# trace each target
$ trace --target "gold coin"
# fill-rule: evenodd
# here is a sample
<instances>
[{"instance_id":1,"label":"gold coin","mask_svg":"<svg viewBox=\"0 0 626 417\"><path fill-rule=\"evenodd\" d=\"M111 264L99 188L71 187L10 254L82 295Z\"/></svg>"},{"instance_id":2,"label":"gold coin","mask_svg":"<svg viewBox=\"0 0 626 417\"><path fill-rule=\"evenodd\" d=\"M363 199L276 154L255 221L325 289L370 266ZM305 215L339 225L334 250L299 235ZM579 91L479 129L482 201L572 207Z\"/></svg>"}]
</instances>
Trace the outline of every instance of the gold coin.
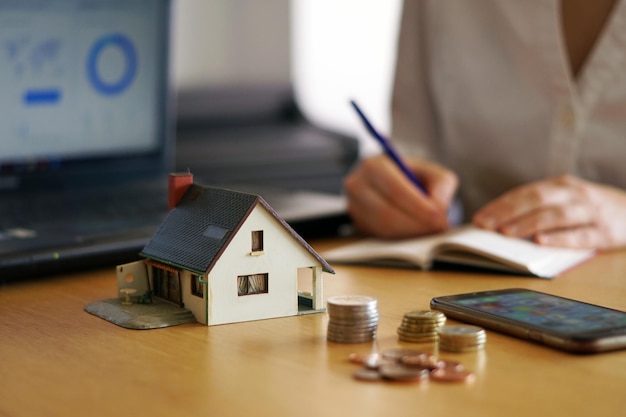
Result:
<instances>
[{"instance_id":1,"label":"gold coin","mask_svg":"<svg viewBox=\"0 0 626 417\"><path fill-rule=\"evenodd\" d=\"M429 343L434 342L438 339L437 338L436 336L429 336L415 337L399 335L399 340L404 342L413 343Z\"/></svg>"},{"instance_id":2,"label":"gold coin","mask_svg":"<svg viewBox=\"0 0 626 417\"><path fill-rule=\"evenodd\" d=\"M422 320L427 320L436 321L445 320L445 315L441 312L433 310L415 310L407 313L403 316L411 319Z\"/></svg>"},{"instance_id":3,"label":"gold coin","mask_svg":"<svg viewBox=\"0 0 626 417\"><path fill-rule=\"evenodd\" d=\"M447 336L463 338L464 337L477 337L486 335L485 330L477 326L461 325L448 325L441 327L438 331L441 336Z\"/></svg>"}]
</instances>

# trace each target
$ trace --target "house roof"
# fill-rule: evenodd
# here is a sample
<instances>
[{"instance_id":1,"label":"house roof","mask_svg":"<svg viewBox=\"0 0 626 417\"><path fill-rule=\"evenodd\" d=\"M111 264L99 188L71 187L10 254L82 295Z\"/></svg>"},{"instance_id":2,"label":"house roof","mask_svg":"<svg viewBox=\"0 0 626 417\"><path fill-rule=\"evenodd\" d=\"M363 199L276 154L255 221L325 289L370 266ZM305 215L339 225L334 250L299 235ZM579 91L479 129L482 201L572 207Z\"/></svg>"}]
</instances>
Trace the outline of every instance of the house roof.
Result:
<instances>
[{"instance_id":1,"label":"house roof","mask_svg":"<svg viewBox=\"0 0 626 417\"><path fill-rule=\"evenodd\" d=\"M200 274L210 271L250 213L259 204L263 205L283 228L287 230L297 244L301 245L317 259L325 272L334 273L334 269L276 213L261 196L219 188L205 186L193 183L189 188L177 205L169 214L143 249L141 255L156 261Z\"/></svg>"}]
</instances>

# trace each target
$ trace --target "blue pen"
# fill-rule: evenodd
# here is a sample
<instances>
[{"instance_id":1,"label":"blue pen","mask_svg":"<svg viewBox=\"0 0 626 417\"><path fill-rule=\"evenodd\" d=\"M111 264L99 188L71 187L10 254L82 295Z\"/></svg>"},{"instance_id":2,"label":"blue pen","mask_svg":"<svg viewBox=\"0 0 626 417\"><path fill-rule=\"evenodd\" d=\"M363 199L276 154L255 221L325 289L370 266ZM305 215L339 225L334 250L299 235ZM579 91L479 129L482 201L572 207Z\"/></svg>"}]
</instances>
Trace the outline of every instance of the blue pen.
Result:
<instances>
[{"instance_id":1,"label":"blue pen","mask_svg":"<svg viewBox=\"0 0 626 417\"><path fill-rule=\"evenodd\" d=\"M367 129L370 133L381 145L384 151L394 162L398 167L413 184L425 194L428 194L424 186L418 178L406 166L388 140L376 130L358 106L355 101L351 100L350 102L358 114Z\"/></svg>"}]
</instances>

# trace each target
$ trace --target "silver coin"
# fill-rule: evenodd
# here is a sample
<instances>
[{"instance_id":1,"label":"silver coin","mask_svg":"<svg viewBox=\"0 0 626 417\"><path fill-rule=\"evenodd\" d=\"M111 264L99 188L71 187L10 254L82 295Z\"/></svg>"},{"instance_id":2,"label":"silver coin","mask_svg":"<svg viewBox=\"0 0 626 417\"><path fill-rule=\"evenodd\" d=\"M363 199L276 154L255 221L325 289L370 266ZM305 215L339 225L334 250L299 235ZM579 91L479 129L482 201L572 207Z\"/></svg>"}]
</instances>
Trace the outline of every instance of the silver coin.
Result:
<instances>
[{"instance_id":1,"label":"silver coin","mask_svg":"<svg viewBox=\"0 0 626 417\"><path fill-rule=\"evenodd\" d=\"M353 316L337 317L330 317L329 322L339 323L370 322L378 322L380 317L376 314L376 315Z\"/></svg>"},{"instance_id":2,"label":"silver coin","mask_svg":"<svg viewBox=\"0 0 626 417\"><path fill-rule=\"evenodd\" d=\"M354 344L370 342L374 340L375 340L375 335L372 335L372 336L356 338L357 337L343 337L327 336L327 341L333 342L335 343L350 344Z\"/></svg>"},{"instance_id":3,"label":"silver coin","mask_svg":"<svg viewBox=\"0 0 626 417\"><path fill-rule=\"evenodd\" d=\"M343 295L341 296L332 296L327 299L327 303L332 306L369 306L377 304L377 299L373 297L368 296L354 295Z\"/></svg>"},{"instance_id":4,"label":"silver coin","mask_svg":"<svg viewBox=\"0 0 626 417\"><path fill-rule=\"evenodd\" d=\"M486 342L486 338L472 339L456 339L444 338L440 336L439 341L440 345L455 346L464 347L462 346L467 346L484 345Z\"/></svg>"},{"instance_id":5,"label":"silver coin","mask_svg":"<svg viewBox=\"0 0 626 417\"><path fill-rule=\"evenodd\" d=\"M368 322L364 322L342 323L337 323L330 321L327 323L328 328L333 328L339 330L343 329L348 330L353 329L376 328L378 327L378 321Z\"/></svg>"},{"instance_id":6,"label":"silver coin","mask_svg":"<svg viewBox=\"0 0 626 417\"><path fill-rule=\"evenodd\" d=\"M367 333L354 334L338 333L327 333L327 339L335 341L348 340L372 340L375 336L377 332L371 332Z\"/></svg>"},{"instance_id":7,"label":"silver coin","mask_svg":"<svg viewBox=\"0 0 626 417\"><path fill-rule=\"evenodd\" d=\"M439 331L440 335L445 336L468 337L473 337L485 335L485 330L477 326L463 325L448 325L440 328Z\"/></svg>"},{"instance_id":8,"label":"silver coin","mask_svg":"<svg viewBox=\"0 0 626 417\"><path fill-rule=\"evenodd\" d=\"M483 350L485 345L483 343L482 345L470 346L461 347L457 346L452 346L440 345L439 348L440 350L449 352L460 353L475 352Z\"/></svg>"}]
</instances>

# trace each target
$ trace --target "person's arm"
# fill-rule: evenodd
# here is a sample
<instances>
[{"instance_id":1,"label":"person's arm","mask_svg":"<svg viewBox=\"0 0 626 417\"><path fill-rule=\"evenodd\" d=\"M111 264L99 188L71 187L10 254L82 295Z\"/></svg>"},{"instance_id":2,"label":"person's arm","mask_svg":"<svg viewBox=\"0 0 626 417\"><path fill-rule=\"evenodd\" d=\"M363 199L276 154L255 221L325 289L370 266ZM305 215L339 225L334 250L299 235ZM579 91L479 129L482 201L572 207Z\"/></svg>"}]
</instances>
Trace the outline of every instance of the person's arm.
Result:
<instances>
[{"instance_id":1,"label":"person's arm","mask_svg":"<svg viewBox=\"0 0 626 417\"><path fill-rule=\"evenodd\" d=\"M626 246L626 191L618 188L591 182L568 176L562 176L529 184L513 189L488 204L476 213L473 219L475 225L511 236L531 239L540 244L555 246L578 248L595 248L607 250Z\"/></svg>"},{"instance_id":2,"label":"person's arm","mask_svg":"<svg viewBox=\"0 0 626 417\"><path fill-rule=\"evenodd\" d=\"M454 173L434 163L425 162L426 158L434 161L436 146L436 117L429 84L426 38L428 30L422 2L407 1L403 4L394 82L392 94L392 129L391 140L409 167L426 187L426 194L415 187L387 156L377 156L365 160L346 178L345 183L349 212L357 228L366 233L385 238L398 238L438 232L448 227L447 211L457 187L457 179Z\"/></svg>"}]
</instances>

